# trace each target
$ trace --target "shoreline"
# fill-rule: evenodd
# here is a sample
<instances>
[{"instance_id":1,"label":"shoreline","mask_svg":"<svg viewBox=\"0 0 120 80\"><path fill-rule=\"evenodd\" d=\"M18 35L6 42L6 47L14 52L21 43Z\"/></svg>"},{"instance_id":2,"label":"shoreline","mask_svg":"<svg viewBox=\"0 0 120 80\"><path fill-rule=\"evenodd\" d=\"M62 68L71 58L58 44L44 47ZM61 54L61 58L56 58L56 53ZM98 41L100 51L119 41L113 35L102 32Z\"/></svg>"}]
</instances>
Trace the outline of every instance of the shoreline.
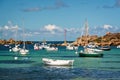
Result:
<instances>
[{"instance_id":1,"label":"shoreline","mask_svg":"<svg viewBox=\"0 0 120 80\"><path fill-rule=\"evenodd\" d=\"M109 33L111 32L107 33L103 36L98 37L97 35L90 35L92 36L89 35L87 36L88 40L88 44L90 42L94 42L96 45L101 46L115 46L120 45L120 33ZM85 44L86 38L85 36L81 36L83 37L79 37L74 41L66 41L66 42L65 44L64 41L60 41L64 43L62 43L54 44L54 43L51 45L56 46L66 46L67 44L67 43L71 43L75 46L84 46L86 43ZM11 38L12 39L6 40L4 40L0 39L0 45L5 45L8 44L6 45L19 44L23 44L23 41L19 40L20 41L15 41L15 40ZM29 41L25 41L26 44L33 44L35 41ZM43 42L41 41L36 41L37 42ZM51 41L47 41L45 42L49 42ZM52 42L54 42L53 40ZM55 42L57 42L56 40ZM58 42L60 42L59 40Z\"/></svg>"}]
</instances>

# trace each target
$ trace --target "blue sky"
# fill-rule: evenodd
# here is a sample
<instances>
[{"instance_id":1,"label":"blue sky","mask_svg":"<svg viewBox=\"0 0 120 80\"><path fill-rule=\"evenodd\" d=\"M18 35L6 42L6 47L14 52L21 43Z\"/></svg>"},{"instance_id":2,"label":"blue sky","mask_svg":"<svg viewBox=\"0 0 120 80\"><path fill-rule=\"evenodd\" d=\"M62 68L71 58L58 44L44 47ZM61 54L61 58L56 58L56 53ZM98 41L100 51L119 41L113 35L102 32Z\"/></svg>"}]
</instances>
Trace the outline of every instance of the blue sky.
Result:
<instances>
[{"instance_id":1,"label":"blue sky","mask_svg":"<svg viewBox=\"0 0 120 80\"><path fill-rule=\"evenodd\" d=\"M2 39L6 39L13 38L19 40L23 40L23 30L24 28L24 32L25 40L35 40L40 41L44 39L51 41L53 41L60 40L58 41L64 40L64 32L65 28L67 32L66 34L66 38L69 42L69 40L73 40L73 42L77 38L82 35L85 21L86 19L88 20L89 30L89 34L92 35L99 35L99 36L103 35L107 32L109 31L112 32L120 32L120 0L0 0L0 36ZM17 34L16 33L17 30Z\"/></svg>"}]
</instances>

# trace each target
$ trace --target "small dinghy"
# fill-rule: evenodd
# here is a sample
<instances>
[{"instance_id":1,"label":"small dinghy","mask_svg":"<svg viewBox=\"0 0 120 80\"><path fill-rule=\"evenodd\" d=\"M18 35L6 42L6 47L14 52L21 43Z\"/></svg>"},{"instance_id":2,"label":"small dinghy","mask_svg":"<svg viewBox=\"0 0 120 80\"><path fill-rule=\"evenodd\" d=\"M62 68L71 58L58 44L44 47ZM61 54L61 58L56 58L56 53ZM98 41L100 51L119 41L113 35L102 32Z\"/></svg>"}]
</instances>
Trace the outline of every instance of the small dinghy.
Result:
<instances>
[{"instance_id":1,"label":"small dinghy","mask_svg":"<svg viewBox=\"0 0 120 80\"><path fill-rule=\"evenodd\" d=\"M45 58L42 58L42 60L45 65L56 66L72 66L74 61L75 60L57 60Z\"/></svg>"}]
</instances>

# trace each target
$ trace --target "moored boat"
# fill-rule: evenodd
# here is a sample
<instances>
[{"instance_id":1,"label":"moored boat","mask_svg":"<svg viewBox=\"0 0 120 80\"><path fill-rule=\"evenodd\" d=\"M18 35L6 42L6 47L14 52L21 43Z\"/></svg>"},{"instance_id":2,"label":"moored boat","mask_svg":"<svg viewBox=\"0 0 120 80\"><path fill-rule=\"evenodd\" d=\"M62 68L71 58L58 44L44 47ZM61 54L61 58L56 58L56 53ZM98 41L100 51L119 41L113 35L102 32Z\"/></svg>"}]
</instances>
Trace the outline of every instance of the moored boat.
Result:
<instances>
[{"instance_id":1,"label":"moored boat","mask_svg":"<svg viewBox=\"0 0 120 80\"><path fill-rule=\"evenodd\" d=\"M24 55L28 53L29 51L30 50L26 49L26 42L23 40L23 48L22 48L19 50L20 54ZM23 29L23 38L24 40L25 35L24 31L24 27Z\"/></svg>"},{"instance_id":2,"label":"moored boat","mask_svg":"<svg viewBox=\"0 0 120 80\"><path fill-rule=\"evenodd\" d=\"M110 46L103 46L99 49L106 51L107 51L111 50Z\"/></svg>"},{"instance_id":3,"label":"moored boat","mask_svg":"<svg viewBox=\"0 0 120 80\"><path fill-rule=\"evenodd\" d=\"M103 57L103 53L99 53L94 51L82 51L79 53L79 57Z\"/></svg>"},{"instance_id":4,"label":"moored boat","mask_svg":"<svg viewBox=\"0 0 120 80\"><path fill-rule=\"evenodd\" d=\"M58 48L56 47L49 47L45 49L48 51L58 51Z\"/></svg>"},{"instance_id":5,"label":"moored boat","mask_svg":"<svg viewBox=\"0 0 120 80\"><path fill-rule=\"evenodd\" d=\"M117 48L120 48L120 45L118 45Z\"/></svg>"},{"instance_id":6,"label":"moored boat","mask_svg":"<svg viewBox=\"0 0 120 80\"><path fill-rule=\"evenodd\" d=\"M78 48L78 46L74 46L74 45L69 43L66 47L67 50L77 50Z\"/></svg>"},{"instance_id":7,"label":"moored boat","mask_svg":"<svg viewBox=\"0 0 120 80\"><path fill-rule=\"evenodd\" d=\"M19 45L15 45L11 50L8 51L18 52L21 48L19 48Z\"/></svg>"},{"instance_id":8,"label":"moored boat","mask_svg":"<svg viewBox=\"0 0 120 80\"><path fill-rule=\"evenodd\" d=\"M20 51L20 54L24 55L28 53L30 51L24 48L22 49L20 49L19 53Z\"/></svg>"},{"instance_id":9,"label":"moored boat","mask_svg":"<svg viewBox=\"0 0 120 80\"><path fill-rule=\"evenodd\" d=\"M42 58L42 60L45 65L54 66L72 66L74 62L74 60L58 60L45 58Z\"/></svg>"},{"instance_id":10,"label":"moored boat","mask_svg":"<svg viewBox=\"0 0 120 80\"><path fill-rule=\"evenodd\" d=\"M98 49L96 45L93 43L87 43L89 42L88 39L88 24L86 20L85 25L85 34L86 42L84 47L84 51L80 51L79 53L79 57L103 57L103 55L102 50Z\"/></svg>"}]
</instances>

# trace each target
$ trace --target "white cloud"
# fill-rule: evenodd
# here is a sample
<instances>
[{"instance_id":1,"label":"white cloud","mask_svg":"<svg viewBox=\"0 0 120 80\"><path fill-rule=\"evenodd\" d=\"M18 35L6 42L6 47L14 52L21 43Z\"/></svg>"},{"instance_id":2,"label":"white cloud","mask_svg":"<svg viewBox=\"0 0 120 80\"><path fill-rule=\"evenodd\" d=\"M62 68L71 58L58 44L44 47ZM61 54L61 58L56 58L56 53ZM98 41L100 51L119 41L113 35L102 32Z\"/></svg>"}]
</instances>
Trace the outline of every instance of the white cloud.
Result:
<instances>
[{"instance_id":1,"label":"white cloud","mask_svg":"<svg viewBox=\"0 0 120 80\"><path fill-rule=\"evenodd\" d=\"M112 28L112 26L107 24L106 24L102 27L107 30L111 28Z\"/></svg>"},{"instance_id":2,"label":"white cloud","mask_svg":"<svg viewBox=\"0 0 120 80\"><path fill-rule=\"evenodd\" d=\"M15 30L22 29L17 25L12 25L14 24L10 21L8 21L8 23L4 26L1 28L4 30Z\"/></svg>"},{"instance_id":3,"label":"white cloud","mask_svg":"<svg viewBox=\"0 0 120 80\"><path fill-rule=\"evenodd\" d=\"M45 30L50 32L51 34L55 34L57 30L58 31L63 31L62 28L59 27L55 25L47 24L49 25L44 26L44 28Z\"/></svg>"},{"instance_id":4,"label":"white cloud","mask_svg":"<svg viewBox=\"0 0 120 80\"><path fill-rule=\"evenodd\" d=\"M21 29L17 26L19 25L14 25L16 26L13 26L10 28L16 30Z\"/></svg>"},{"instance_id":5,"label":"white cloud","mask_svg":"<svg viewBox=\"0 0 120 80\"><path fill-rule=\"evenodd\" d=\"M10 29L9 26L6 25L2 28L6 30Z\"/></svg>"}]
</instances>

